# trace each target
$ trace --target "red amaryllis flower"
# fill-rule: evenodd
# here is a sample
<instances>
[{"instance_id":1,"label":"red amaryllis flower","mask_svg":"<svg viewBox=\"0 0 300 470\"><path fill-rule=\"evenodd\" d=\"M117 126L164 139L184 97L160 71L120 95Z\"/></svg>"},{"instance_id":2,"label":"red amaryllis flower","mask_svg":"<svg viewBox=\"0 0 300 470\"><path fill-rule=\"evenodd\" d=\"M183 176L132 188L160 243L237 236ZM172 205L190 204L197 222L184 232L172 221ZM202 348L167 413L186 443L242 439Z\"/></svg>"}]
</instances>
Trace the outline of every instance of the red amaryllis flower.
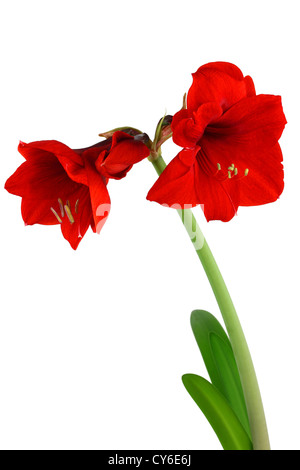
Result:
<instances>
[{"instance_id":1,"label":"red amaryllis flower","mask_svg":"<svg viewBox=\"0 0 300 470\"><path fill-rule=\"evenodd\" d=\"M208 221L214 219L228 221L236 214L238 206L248 206L265 204L277 200L283 189L282 153L278 141L286 123L280 96L266 95L256 95L252 79L248 76L244 77L241 71L233 64L222 62L204 64L193 76L193 82L187 96L187 107L174 115L172 123L173 141L184 148L171 162L148 193L147 199L166 205L194 206L201 204Z\"/></svg>"},{"instance_id":2,"label":"red amaryllis flower","mask_svg":"<svg viewBox=\"0 0 300 470\"><path fill-rule=\"evenodd\" d=\"M93 146L85 149L73 150L58 141L40 141L27 144L20 142L18 149L26 160L6 182L5 188L11 193L22 197L22 217L26 225L38 224L49 225L60 224L63 236L68 240L73 249L76 249L79 243L89 227L95 232L99 233L107 218L110 208L110 199L107 187L109 178L120 179L124 177L133 165L149 155L149 150L143 142L123 132L117 131L112 137Z\"/></svg>"}]
</instances>

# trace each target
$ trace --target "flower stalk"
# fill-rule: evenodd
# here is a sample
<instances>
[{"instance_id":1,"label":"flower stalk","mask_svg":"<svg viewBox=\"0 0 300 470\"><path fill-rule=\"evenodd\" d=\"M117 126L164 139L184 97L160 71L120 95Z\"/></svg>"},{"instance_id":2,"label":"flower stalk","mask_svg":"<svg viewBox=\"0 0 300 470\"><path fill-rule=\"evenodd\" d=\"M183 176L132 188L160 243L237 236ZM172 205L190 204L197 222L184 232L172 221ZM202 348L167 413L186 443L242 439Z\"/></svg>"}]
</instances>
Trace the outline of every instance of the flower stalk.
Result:
<instances>
[{"instance_id":1,"label":"flower stalk","mask_svg":"<svg viewBox=\"0 0 300 470\"><path fill-rule=\"evenodd\" d=\"M189 209L176 209L188 233L207 276L219 307L229 336L239 371L247 408L254 450L270 450L270 446L264 410L256 375L250 353L243 331L232 300L214 257L191 210ZM160 155L157 159L151 162L159 176L163 172L166 167L166 163Z\"/></svg>"}]
</instances>

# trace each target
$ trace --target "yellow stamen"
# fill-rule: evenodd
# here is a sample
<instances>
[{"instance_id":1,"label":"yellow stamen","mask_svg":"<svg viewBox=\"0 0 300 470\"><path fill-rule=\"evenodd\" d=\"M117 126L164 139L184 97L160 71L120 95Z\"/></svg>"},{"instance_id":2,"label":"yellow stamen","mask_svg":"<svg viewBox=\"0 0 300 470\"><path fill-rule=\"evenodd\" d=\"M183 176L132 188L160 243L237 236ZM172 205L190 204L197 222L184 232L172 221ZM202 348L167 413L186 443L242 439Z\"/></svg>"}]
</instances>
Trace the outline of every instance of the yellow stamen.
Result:
<instances>
[{"instance_id":1,"label":"yellow stamen","mask_svg":"<svg viewBox=\"0 0 300 470\"><path fill-rule=\"evenodd\" d=\"M249 171L248 167L247 169L245 169L244 175L247 176L249 172Z\"/></svg>"},{"instance_id":2,"label":"yellow stamen","mask_svg":"<svg viewBox=\"0 0 300 470\"><path fill-rule=\"evenodd\" d=\"M62 220L61 219L55 210L51 207L52 208L50 208L53 213L57 219L59 223L62 223Z\"/></svg>"},{"instance_id":3,"label":"yellow stamen","mask_svg":"<svg viewBox=\"0 0 300 470\"><path fill-rule=\"evenodd\" d=\"M78 211L79 199L78 199L75 204L75 212L77 215Z\"/></svg>"},{"instance_id":4,"label":"yellow stamen","mask_svg":"<svg viewBox=\"0 0 300 470\"><path fill-rule=\"evenodd\" d=\"M58 201L61 213L61 216L64 217L64 212L63 203L61 199L59 198L58 197Z\"/></svg>"},{"instance_id":5,"label":"yellow stamen","mask_svg":"<svg viewBox=\"0 0 300 470\"><path fill-rule=\"evenodd\" d=\"M64 207L65 210L69 220L71 224L75 222L72 214L70 209L68 205L66 204Z\"/></svg>"},{"instance_id":6,"label":"yellow stamen","mask_svg":"<svg viewBox=\"0 0 300 470\"><path fill-rule=\"evenodd\" d=\"M236 168L234 168L234 175L237 175L238 171L238 169Z\"/></svg>"},{"instance_id":7,"label":"yellow stamen","mask_svg":"<svg viewBox=\"0 0 300 470\"><path fill-rule=\"evenodd\" d=\"M229 169L227 170L233 171L234 169L234 164L233 164L227 168Z\"/></svg>"},{"instance_id":8,"label":"yellow stamen","mask_svg":"<svg viewBox=\"0 0 300 470\"><path fill-rule=\"evenodd\" d=\"M217 163L217 167L219 171L221 170L221 166L220 163Z\"/></svg>"},{"instance_id":9,"label":"yellow stamen","mask_svg":"<svg viewBox=\"0 0 300 470\"><path fill-rule=\"evenodd\" d=\"M228 171L228 176L229 180L231 177L231 173L232 172Z\"/></svg>"}]
</instances>

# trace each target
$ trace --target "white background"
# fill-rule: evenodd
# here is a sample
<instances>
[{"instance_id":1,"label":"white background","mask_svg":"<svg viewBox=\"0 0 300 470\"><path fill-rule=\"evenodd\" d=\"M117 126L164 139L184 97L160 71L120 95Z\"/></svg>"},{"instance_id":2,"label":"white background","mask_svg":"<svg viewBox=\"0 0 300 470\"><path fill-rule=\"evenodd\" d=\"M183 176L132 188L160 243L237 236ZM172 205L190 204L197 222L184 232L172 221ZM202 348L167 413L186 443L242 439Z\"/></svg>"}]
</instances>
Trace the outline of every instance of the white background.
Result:
<instances>
[{"instance_id":1,"label":"white background","mask_svg":"<svg viewBox=\"0 0 300 470\"><path fill-rule=\"evenodd\" d=\"M155 1L22 1L1 2L0 21L1 65L1 187L23 160L17 151L18 141L57 139L74 148L89 146L97 142L99 132L126 125L137 127L152 137L157 121L166 111L172 115L181 107L182 97L191 84L191 73L204 63L217 60L233 62L254 79L257 93L281 94L288 124L281 139L285 165L285 190L279 201L267 206L240 209L237 217L229 223L206 222L199 207L195 213L212 249L232 295L251 350L264 402L272 448L288 450L300 449L299 423L299 216L299 18L296 1ZM191 372L208 377L189 324L190 312L196 308L208 309L222 321L208 282L176 213L146 200L146 194L157 177L147 160L135 166L126 179L108 184L113 208L100 236L88 232L75 253L61 235L59 227L24 226L20 213L20 198L0 190L1 203L0 442L1 449L222 449L214 432L181 383L182 374ZM177 147L169 142L163 151L167 162L176 155Z\"/></svg>"}]
</instances>

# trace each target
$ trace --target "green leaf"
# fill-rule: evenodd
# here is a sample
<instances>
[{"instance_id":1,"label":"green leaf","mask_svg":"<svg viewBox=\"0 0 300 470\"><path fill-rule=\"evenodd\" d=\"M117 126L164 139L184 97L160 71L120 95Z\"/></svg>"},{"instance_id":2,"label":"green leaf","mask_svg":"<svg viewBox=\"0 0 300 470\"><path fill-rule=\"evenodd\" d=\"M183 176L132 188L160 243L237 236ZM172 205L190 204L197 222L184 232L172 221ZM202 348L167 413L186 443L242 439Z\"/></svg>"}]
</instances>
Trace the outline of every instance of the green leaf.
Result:
<instances>
[{"instance_id":1,"label":"green leaf","mask_svg":"<svg viewBox=\"0 0 300 470\"><path fill-rule=\"evenodd\" d=\"M226 333L216 318L208 312L203 310L194 310L191 315L191 326L196 340L199 347L209 375L212 383L228 401L239 420L251 439L251 435L247 411L239 374L237 366L230 341Z\"/></svg>"},{"instance_id":2,"label":"green leaf","mask_svg":"<svg viewBox=\"0 0 300 470\"><path fill-rule=\"evenodd\" d=\"M247 433L234 412L228 402L215 386L202 377L192 374L185 374L182 378L183 383L188 392L205 415L215 432L224 450L252 450L252 443Z\"/></svg>"}]
</instances>

